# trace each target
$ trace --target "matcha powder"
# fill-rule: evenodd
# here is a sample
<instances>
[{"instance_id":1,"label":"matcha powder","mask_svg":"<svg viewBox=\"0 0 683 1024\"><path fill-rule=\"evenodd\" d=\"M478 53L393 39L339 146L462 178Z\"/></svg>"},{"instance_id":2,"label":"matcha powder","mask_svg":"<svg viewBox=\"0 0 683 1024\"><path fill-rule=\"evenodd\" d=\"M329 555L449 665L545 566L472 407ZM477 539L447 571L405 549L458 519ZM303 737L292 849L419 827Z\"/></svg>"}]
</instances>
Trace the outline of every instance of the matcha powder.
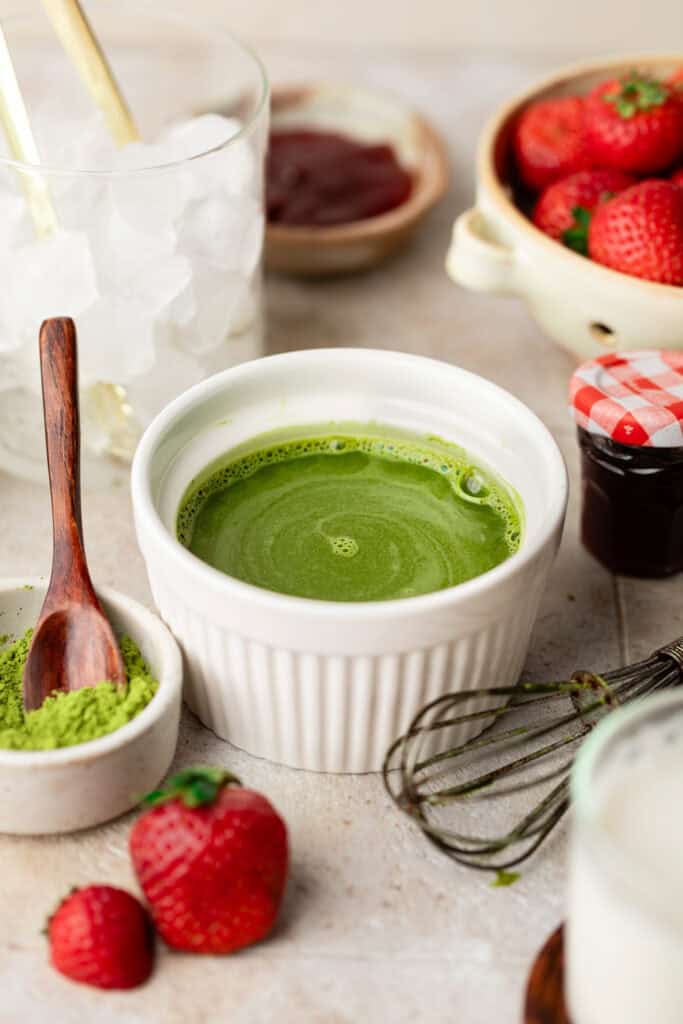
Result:
<instances>
[{"instance_id":1,"label":"matcha powder","mask_svg":"<svg viewBox=\"0 0 683 1024\"><path fill-rule=\"evenodd\" d=\"M113 732L134 718L152 700L158 686L136 644L128 637L121 637L119 642L126 669L127 687L119 690L114 684L107 682L69 693L59 693L48 698L40 709L27 713L23 709L22 676L33 632L29 629L22 637L0 648L0 748L19 750L48 750L79 744Z\"/></svg>"}]
</instances>

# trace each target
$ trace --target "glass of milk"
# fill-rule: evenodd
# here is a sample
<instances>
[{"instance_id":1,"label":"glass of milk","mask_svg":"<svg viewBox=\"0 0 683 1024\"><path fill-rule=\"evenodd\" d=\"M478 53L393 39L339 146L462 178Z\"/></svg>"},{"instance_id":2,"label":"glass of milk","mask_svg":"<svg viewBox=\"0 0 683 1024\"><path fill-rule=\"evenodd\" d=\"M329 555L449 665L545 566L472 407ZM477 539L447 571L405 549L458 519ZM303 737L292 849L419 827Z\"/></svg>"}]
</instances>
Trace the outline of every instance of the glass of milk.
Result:
<instances>
[{"instance_id":1,"label":"glass of milk","mask_svg":"<svg viewBox=\"0 0 683 1024\"><path fill-rule=\"evenodd\" d=\"M31 167L12 161L0 131L0 265L4 282L0 292L0 467L23 476L44 478L43 430L36 342L41 321L51 315L73 316L78 330L81 401L86 481L129 462L141 431L167 401L212 373L262 353L260 274L264 222L262 178L268 127L268 86L260 62L227 32L216 4L181 0L87 0L83 5L103 46L139 129L141 140L118 149L39 4L8 0L2 19L40 152L40 165ZM45 237L35 227L25 195L45 189L57 223Z\"/></svg>"},{"instance_id":2,"label":"glass of milk","mask_svg":"<svg viewBox=\"0 0 683 1024\"><path fill-rule=\"evenodd\" d=\"M573 823L566 936L567 968L566 995L572 1024L680 1024L683 1019L683 691L655 695L607 716L582 746L572 773Z\"/></svg>"}]
</instances>

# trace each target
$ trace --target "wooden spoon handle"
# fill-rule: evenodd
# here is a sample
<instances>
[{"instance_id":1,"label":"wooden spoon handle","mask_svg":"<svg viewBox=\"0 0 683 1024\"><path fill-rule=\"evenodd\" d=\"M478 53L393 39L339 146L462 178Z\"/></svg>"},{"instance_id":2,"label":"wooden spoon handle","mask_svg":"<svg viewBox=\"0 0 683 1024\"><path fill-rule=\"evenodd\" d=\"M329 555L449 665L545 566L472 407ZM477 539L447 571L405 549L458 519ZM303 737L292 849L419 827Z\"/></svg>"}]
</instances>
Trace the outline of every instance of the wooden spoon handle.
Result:
<instances>
[{"instance_id":1,"label":"wooden spoon handle","mask_svg":"<svg viewBox=\"0 0 683 1024\"><path fill-rule=\"evenodd\" d=\"M88 589L93 590L84 555L81 512L80 475L80 434L77 369L76 328L71 318L54 318L45 321L41 327L39 343L46 444L51 496L53 528L53 550L52 581L60 579L64 581L64 590L70 590L69 581L85 583Z\"/></svg>"}]
</instances>

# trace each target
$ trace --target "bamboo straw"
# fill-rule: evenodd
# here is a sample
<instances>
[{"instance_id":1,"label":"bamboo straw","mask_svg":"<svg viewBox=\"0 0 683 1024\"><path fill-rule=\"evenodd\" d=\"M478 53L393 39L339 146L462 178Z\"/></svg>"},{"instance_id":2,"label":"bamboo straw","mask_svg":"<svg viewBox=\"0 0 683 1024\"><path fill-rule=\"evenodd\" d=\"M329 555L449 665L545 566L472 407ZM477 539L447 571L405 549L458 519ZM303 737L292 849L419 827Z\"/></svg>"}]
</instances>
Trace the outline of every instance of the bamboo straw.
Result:
<instances>
[{"instance_id":1,"label":"bamboo straw","mask_svg":"<svg viewBox=\"0 0 683 1024\"><path fill-rule=\"evenodd\" d=\"M82 79L94 102L104 113L110 132L116 144L121 147L141 139L131 113L125 101L103 51L78 0L43 0L43 5L64 48Z\"/></svg>"},{"instance_id":2,"label":"bamboo straw","mask_svg":"<svg viewBox=\"0 0 683 1024\"><path fill-rule=\"evenodd\" d=\"M43 0L43 6L63 47L81 78L94 103L104 114L109 131L115 143L121 147L140 139L138 130L106 57L78 0ZM91 385L84 397L86 413L106 437L105 450L111 455L129 460L134 452L140 432L139 425L127 400L125 389L115 383L102 381Z\"/></svg>"},{"instance_id":3,"label":"bamboo straw","mask_svg":"<svg viewBox=\"0 0 683 1024\"><path fill-rule=\"evenodd\" d=\"M12 158L38 168L40 157L3 29L0 24L0 118ZM39 172L19 171L19 176L36 232L39 237L46 237L55 233L58 227L57 219L45 179Z\"/></svg>"}]
</instances>

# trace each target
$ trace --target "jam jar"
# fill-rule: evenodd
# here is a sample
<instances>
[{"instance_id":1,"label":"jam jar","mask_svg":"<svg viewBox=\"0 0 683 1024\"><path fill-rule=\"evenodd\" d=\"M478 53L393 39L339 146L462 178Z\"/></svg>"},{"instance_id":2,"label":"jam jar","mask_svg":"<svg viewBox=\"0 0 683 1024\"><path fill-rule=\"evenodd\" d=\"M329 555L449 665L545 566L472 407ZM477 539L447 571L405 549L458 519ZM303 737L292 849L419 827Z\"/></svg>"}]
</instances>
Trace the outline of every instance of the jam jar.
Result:
<instances>
[{"instance_id":1,"label":"jam jar","mask_svg":"<svg viewBox=\"0 0 683 1024\"><path fill-rule=\"evenodd\" d=\"M613 573L643 577L663 577L683 570L683 352L641 350L605 355L582 365L573 375L570 387L570 407L577 426L582 468L581 538L586 548Z\"/></svg>"}]
</instances>

